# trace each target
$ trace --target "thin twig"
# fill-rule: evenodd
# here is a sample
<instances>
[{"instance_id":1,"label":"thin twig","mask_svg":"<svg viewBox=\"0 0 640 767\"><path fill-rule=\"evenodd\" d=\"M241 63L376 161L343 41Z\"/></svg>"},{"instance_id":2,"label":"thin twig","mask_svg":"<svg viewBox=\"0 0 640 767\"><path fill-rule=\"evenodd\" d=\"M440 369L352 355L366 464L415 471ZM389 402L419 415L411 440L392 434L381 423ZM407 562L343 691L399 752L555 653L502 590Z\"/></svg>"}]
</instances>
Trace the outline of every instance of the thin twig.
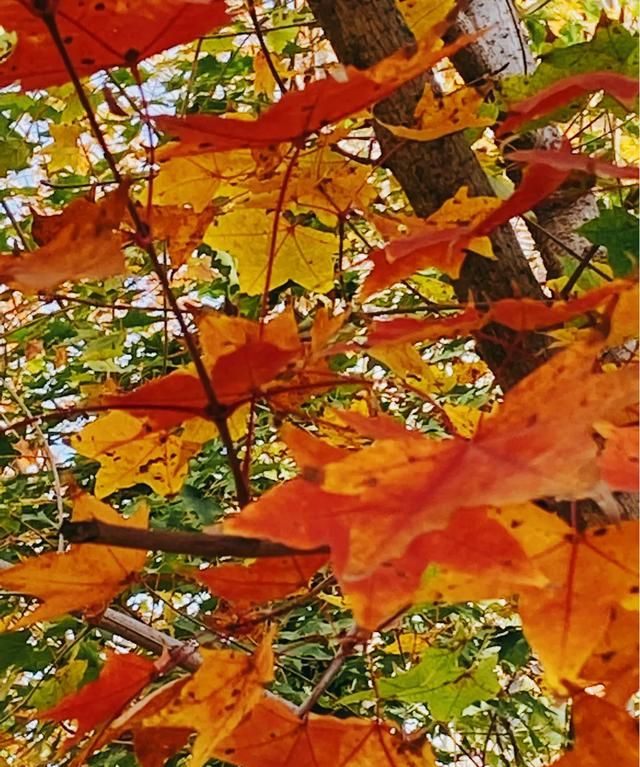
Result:
<instances>
[{"instance_id":1,"label":"thin twig","mask_svg":"<svg viewBox=\"0 0 640 767\"><path fill-rule=\"evenodd\" d=\"M589 267L591 260L599 250L601 246L599 244L595 244L588 248L585 252L580 263L576 268L569 278L566 284L561 291L561 297L566 300L570 297L571 292L586 269Z\"/></svg>"},{"instance_id":2,"label":"thin twig","mask_svg":"<svg viewBox=\"0 0 640 767\"><path fill-rule=\"evenodd\" d=\"M228 411L219 401L215 392L209 375L171 286L165 270L159 259L150 236L148 227L141 217L138 209L134 202L128 199L127 204L128 211L136 229L140 246L145 249L179 325L197 373L208 401L208 415L217 427L222 441L226 449L228 462L234 479L238 504L242 507L249 502L250 496L228 426L227 419ZM78 76L58 28L55 16L51 11L41 16L61 57L69 75L79 100L85 112L93 133L104 154L105 160L112 173L114 180L122 184L123 177L97 120L95 113Z\"/></svg>"},{"instance_id":3,"label":"thin twig","mask_svg":"<svg viewBox=\"0 0 640 767\"><path fill-rule=\"evenodd\" d=\"M21 243L24 250L27 251L31 250L25 234L10 208L10 207L5 199L1 199L0 203L5 213L9 219Z\"/></svg>"},{"instance_id":4,"label":"thin twig","mask_svg":"<svg viewBox=\"0 0 640 767\"><path fill-rule=\"evenodd\" d=\"M302 718L308 714L329 686L340 670L349 656L353 654L355 647L359 640L358 635L359 631L358 627L354 625L343 639L340 647L337 653L324 672L314 687L309 696L296 710L297 717Z\"/></svg>"},{"instance_id":5,"label":"thin twig","mask_svg":"<svg viewBox=\"0 0 640 767\"><path fill-rule=\"evenodd\" d=\"M247 3L249 15L252 21L256 36L268 67L272 76L283 95L287 92L286 86L276 68L265 40L257 14L255 9L254 0L248 0Z\"/></svg>"},{"instance_id":6,"label":"thin twig","mask_svg":"<svg viewBox=\"0 0 640 767\"><path fill-rule=\"evenodd\" d=\"M64 523L64 507L63 490L55 456L50 446L47 438L40 426L36 418L32 423L34 429L51 470L53 482L53 487L56 501L57 519L58 528L61 528ZM27 418L33 419L33 415L23 398L20 395L9 378L4 378L4 385L6 389ZM64 538L61 532L58 539L58 551L63 551L64 547Z\"/></svg>"}]
</instances>

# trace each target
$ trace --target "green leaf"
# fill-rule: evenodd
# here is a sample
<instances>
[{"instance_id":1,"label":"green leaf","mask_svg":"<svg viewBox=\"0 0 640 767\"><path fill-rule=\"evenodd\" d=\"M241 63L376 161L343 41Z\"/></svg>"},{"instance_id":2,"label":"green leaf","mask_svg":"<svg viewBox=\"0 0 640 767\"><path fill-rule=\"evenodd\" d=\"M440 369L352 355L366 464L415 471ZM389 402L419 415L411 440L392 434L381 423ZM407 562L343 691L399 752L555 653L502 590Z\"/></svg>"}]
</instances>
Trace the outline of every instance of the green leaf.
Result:
<instances>
[{"instance_id":1,"label":"green leaf","mask_svg":"<svg viewBox=\"0 0 640 767\"><path fill-rule=\"evenodd\" d=\"M86 660L73 660L65 666L63 670L55 677L45 680L37 689L31 699L31 705L39 710L47 709L55 705L64 697L74 692L79 688L84 677L88 664Z\"/></svg>"},{"instance_id":2,"label":"green leaf","mask_svg":"<svg viewBox=\"0 0 640 767\"><path fill-rule=\"evenodd\" d=\"M13 666L24 670L37 671L44 669L51 662L53 655L49 649L39 649L28 643L31 635L28 630L19 631L0 634L0 671L4 671Z\"/></svg>"},{"instance_id":3,"label":"green leaf","mask_svg":"<svg viewBox=\"0 0 640 767\"><path fill-rule=\"evenodd\" d=\"M380 696L408 702L427 704L434 718L444 722L460 716L466 707L474 703L493 698L500 689L500 684L495 671L498 660L497 649L469 668L462 667L459 663L459 655L447 649L434 647L425 651L419 664L404 673L392 678L379 680L378 689Z\"/></svg>"},{"instance_id":4,"label":"green leaf","mask_svg":"<svg viewBox=\"0 0 640 767\"><path fill-rule=\"evenodd\" d=\"M610 71L636 77L638 65L638 38L622 25L613 24L597 31L590 41L569 46L564 46L559 42L547 53L543 56L540 64L531 76L525 77L519 75L505 78L500 84L499 89L508 104L528 97L563 78L573 75L596 71ZM587 101L587 95L558 110L553 116L561 121L566 121ZM607 97L601 104L616 111L622 109L619 116L626 117L627 112L612 99ZM544 118L543 122L549 122L548 118ZM537 123L532 121L533 127Z\"/></svg>"},{"instance_id":5,"label":"green leaf","mask_svg":"<svg viewBox=\"0 0 640 767\"><path fill-rule=\"evenodd\" d=\"M639 222L638 218L622 208L602 209L599 217L583 225L578 231L593 243L607 248L609 262L616 277L629 277L638 270L639 253L638 228Z\"/></svg>"}]
</instances>

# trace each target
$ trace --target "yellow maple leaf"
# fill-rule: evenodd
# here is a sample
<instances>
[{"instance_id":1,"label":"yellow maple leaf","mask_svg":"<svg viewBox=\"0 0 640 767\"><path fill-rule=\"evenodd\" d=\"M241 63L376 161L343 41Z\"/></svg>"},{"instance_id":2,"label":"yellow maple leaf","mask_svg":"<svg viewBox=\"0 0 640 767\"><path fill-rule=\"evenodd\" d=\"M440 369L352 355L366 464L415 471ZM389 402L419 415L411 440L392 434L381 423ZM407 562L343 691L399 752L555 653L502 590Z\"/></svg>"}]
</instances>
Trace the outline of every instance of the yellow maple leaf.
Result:
<instances>
[{"instance_id":1,"label":"yellow maple leaf","mask_svg":"<svg viewBox=\"0 0 640 767\"><path fill-rule=\"evenodd\" d=\"M379 121L387 129L395 135L401 138L414 141L430 141L469 128L487 127L495 122L495 118L480 113L480 108L484 102L482 95L473 88L461 88L449 94L440 96L433 93L431 86L428 83L414 113L414 122L412 126L393 125Z\"/></svg>"},{"instance_id":2,"label":"yellow maple leaf","mask_svg":"<svg viewBox=\"0 0 640 767\"><path fill-rule=\"evenodd\" d=\"M181 728L196 730L198 734L192 748L191 767L202 767L214 754L216 746L235 729L245 716L263 696L263 685L273 680L273 654L271 644L274 632L269 632L253 655L233 650L209 650L201 647L203 663L191 679L179 689L177 696L165 707L142 720L141 724L144 729L156 727L162 740L162 730Z\"/></svg>"},{"instance_id":3,"label":"yellow maple leaf","mask_svg":"<svg viewBox=\"0 0 640 767\"><path fill-rule=\"evenodd\" d=\"M448 26L447 19L457 6L457 0L411 0L398 0L397 5L407 24L415 36L420 39L430 34L436 38Z\"/></svg>"},{"instance_id":4,"label":"yellow maple leaf","mask_svg":"<svg viewBox=\"0 0 640 767\"><path fill-rule=\"evenodd\" d=\"M145 483L160 495L171 495L180 490L188 471L188 462L200 449L204 443L216 436L217 430L213 423L197 418L188 420L181 431L175 434L151 430L144 421L120 409L101 417L84 427L71 441L72 446L81 454L99 462L101 466L96 476L95 494L99 497L105 497L117 490L139 483Z\"/></svg>"},{"instance_id":5,"label":"yellow maple leaf","mask_svg":"<svg viewBox=\"0 0 640 767\"><path fill-rule=\"evenodd\" d=\"M274 254L269 283L270 290L291 280L310 290L327 293L333 286L333 265L337 244L335 235L288 221L283 215L279 217ZM242 209L229 212L219 218L205 233L204 241L210 246L230 253L237 263L241 291L253 295L260 294L264 290L269 268L272 234L275 213L257 209Z\"/></svg>"},{"instance_id":6,"label":"yellow maple leaf","mask_svg":"<svg viewBox=\"0 0 640 767\"><path fill-rule=\"evenodd\" d=\"M77 144L82 133L82 129L79 125L67 124L55 125L51 124L48 129L55 142L46 148L50 158L48 165L49 172L54 172L67 168L71 168L79 175L83 175L87 172L89 165L86 157Z\"/></svg>"}]
</instances>

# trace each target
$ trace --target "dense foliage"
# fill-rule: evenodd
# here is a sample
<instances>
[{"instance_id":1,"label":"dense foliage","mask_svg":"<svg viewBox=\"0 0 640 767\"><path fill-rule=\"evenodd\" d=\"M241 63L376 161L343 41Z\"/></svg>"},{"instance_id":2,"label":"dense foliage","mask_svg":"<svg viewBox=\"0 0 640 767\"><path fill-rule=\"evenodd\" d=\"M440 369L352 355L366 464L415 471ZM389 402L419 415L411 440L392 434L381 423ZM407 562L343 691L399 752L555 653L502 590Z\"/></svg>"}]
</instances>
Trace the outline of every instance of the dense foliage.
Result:
<instances>
[{"instance_id":1,"label":"dense foliage","mask_svg":"<svg viewBox=\"0 0 640 767\"><path fill-rule=\"evenodd\" d=\"M637 490L637 88L637 39L631 6L587 0L524 1L517 9L538 67L528 74L484 77L466 86L451 60L478 35L440 42L460 11L455 2L401 0L398 5L418 42L362 72L340 64L312 11L297 0L267 2L8 0L0 5L0 270L2 322L0 557L0 764L11 766L85 764L101 767L225 764L302 767L549 765L636 764L633 709L637 687L637 529L628 495ZM463 135L491 182L495 198L461 186L428 218L416 216L380 145L375 105L432 70L413 120L383 125L400 145ZM514 226L521 258L532 266L537 297L513 283L510 297L464 287L470 257L503 266L495 236ZM575 230L546 232L541 208L588 197L597 213ZM557 140L545 147L531 137L552 128ZM552 268L539 230L557 250ZM528 376L510 376L525 355Z\"/></svg>"}]
</instances>

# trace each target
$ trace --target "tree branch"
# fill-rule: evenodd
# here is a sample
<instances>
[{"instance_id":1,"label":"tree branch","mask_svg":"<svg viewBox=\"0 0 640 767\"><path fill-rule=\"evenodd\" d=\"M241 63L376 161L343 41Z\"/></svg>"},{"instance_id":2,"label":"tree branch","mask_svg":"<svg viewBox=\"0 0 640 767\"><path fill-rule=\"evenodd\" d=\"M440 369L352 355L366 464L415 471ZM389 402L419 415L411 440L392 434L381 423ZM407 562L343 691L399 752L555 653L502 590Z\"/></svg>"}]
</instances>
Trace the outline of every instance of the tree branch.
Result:
<instances>
[{"instance_id":1,"label":"tree branch","mask_svg":"<svg viewBox=\"0 0 640 767\"><path fill-rule=\"evenodd\" d=\"M208 401L208 413L218 430L227 452L227 458L234 479L238 504L242 507L250 501L250 492L241 467L227 423L228 410L219 401L195 340L189 329L183 313L173 292L166 271L160 261L150 236L149 228L141 217L136 205L129 198L127 206L129 214L135 226L139 241L139 245L145 249L159 280L168 302L176 318ZM90 125L92 131L102 150L107 164L112 173L114 180L120 183L124 180L97 120L96 115L82 85L58 28L54 12L43 13L42 18L61 57Z\"/></svg>"},{"instance_id":2,"label":"tree branch","mask_svg":"<svg viewBox=\"0 0 640 767\"><path fill-rule=\"evenodd\" d=\"M65 522L60 529L62 533L69 542L80 542L183 554L187 554L212 558L224 556L243 558L260 558L290 556L302 556L330 552L326 545L307 550L292 548L283 544L260 539L229 535L209 535L202 533L194 533L140 529L107 524L98 520L76 522Z\"/></svg>"}]
</instances>

